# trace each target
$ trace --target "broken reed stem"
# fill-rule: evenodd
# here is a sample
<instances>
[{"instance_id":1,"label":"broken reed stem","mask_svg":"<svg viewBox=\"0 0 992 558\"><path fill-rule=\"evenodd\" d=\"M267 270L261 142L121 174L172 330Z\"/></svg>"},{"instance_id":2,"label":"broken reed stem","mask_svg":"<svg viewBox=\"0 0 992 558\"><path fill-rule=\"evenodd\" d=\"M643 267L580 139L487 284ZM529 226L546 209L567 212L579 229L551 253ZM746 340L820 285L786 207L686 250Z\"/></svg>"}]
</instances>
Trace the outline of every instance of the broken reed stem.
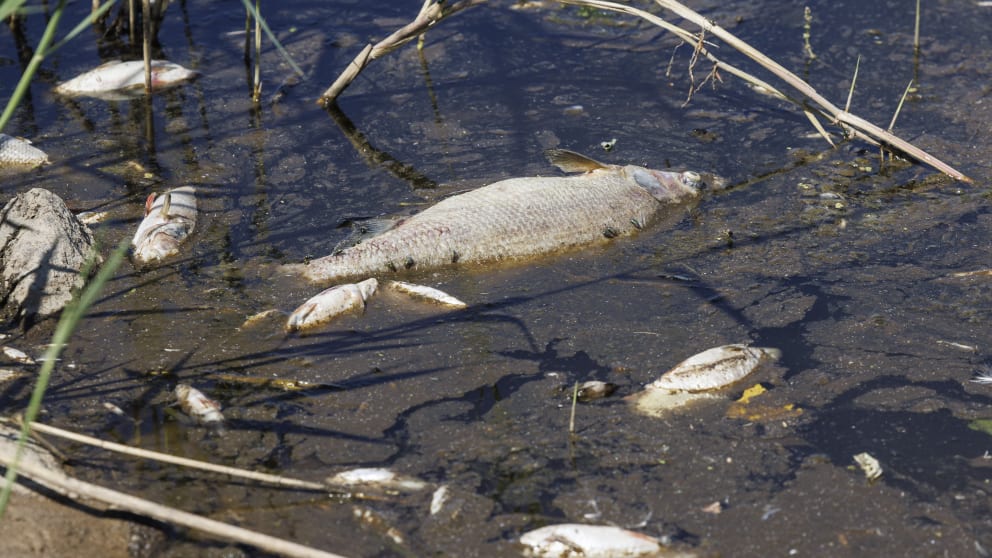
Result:
<instances>
[{"instance_id":1,"label":"broken reed stem","mask_svg":"<svg viewBox=\"0 0 992 558\"><path fill-rule=\"evenodd\" d=\"M97 501L114 509L126 511L145 517L195 530L219 538L253 546L265 551L286 556L305 558L342 558L341 556L207 518L73 478L59 471L47 469L34 463L21 462L18 473L49 489L76 500L83 499ZM5 459L0 459L0 464L10 468Z\"/></svg>"},{"instance_id":2,"label":"broken reed stem","mask_svg":"<svg viewBox=\"0 0 992 558\"><path fill-rule=\"evenodd\" d=\"M882 143L918 161L929 165L956 180L971 183L972 179L930 154L871 123L834 105L803 80L770 58L708 19L674 0L654 0L657 4L698 26L704 31L722 40L775 75L810 100L819 105L818 111L830 117L834 123L851 128L854 135L873 143ZM563 3L588 6L635 15L671 31L687 42L694 43L694 39L686 40L685 35L693 36L684 30L673 31L674 26L654 15L636 8L604 0L558 0ZM700 47L704 55L722 68L729 66L707 52L704 47ZM732 72L742 78L743 71ZM751 82L753 78L744 78ZM800 106L805 104L797 101Z\"/></svg>"},{"instance_id":3,"label":"broken reed stem","mask_svg":"<svg viewBox=\"0 0 992 558\"><path fill-rule=\"evenodd\" d=\"M920 0L916 0L915 24L914 29L914 52L918 52L920 47L920 43L919 39L920 35L921 9L921 4Z\"/></svg>"},{"instance_id":4,"label":"broken reed stem","mask_svg":"<svg viewBox=\"0 0 992 558\"><path fill-rule=\"evenodd\" d=\"M575 431L575 420L577 401L577 396L579 388L579 383L580 382L576 381L573 392L572 399L571 411L569 425L569 433L574 435Z\"/></svg>"},{"instance_id":5,"label":"broken reed stem","mask_svg":"<svg viewBox=\"0 0 992 558\"><path fill-rule=\"evenodd\" d=\"M887 130L891 132L894 127L902 107L913 85L914 80L910 80L903 94L900 99Z\"/></svg>"},{"instance_id":6,"label":"broken reed stem","mask_svg":"<svg viewBox=\"0 0 992 558\"><path fill-rule=\"evenodd\" d=\"M145 86L146 96L151 96L152 92L151 63L151 33L150 18L151 11L150 4L150 0L142 0L142 29L143 51Z\"/></svg>"},{"instance_id":7,"label":"broken reed stem","mask_svg":"<svg viewBox=\"0 0 992 558\"><path fill-rule=\"evenodd\" d=\"M815 60L817 57L812 50L810 42L811 36L812 13L808 5L804 9L804 24L803 31L804 51L808 60Z\"/></svg>"},{"instance_id":8,"label":"broken reed stem","mask_svg":"<svg viewBox=\"0 0 992 558\"><path fill-rule=\"evenodd\" d=\"M860 53L857 58L853 76L844 110L846 112L848 112L853 98L853 94L855 90L857 77L859 72L860 60Z\"/></svg>"},{"instance_id":9,"label":"broken reed stem","mask_svg":"<svg viewBox=\"0 0 992 558\"><path fill-rule=\"evenodd\" d=\"M255 19L254 66L253 91L252 98L254 103L259 103L261 96L261 89L260 68L261 60L260 56L261 50L261 39L260 0L256 0L255 9L256 16Z\"/></svg>"},{"instance_id":10,"label":"broken reed stem","mask_svg":"<svg viewBox=\"0 0 992 558\"><path fill-rule=\"evenodd\" d=\"M446 17L464 9L481 3L486 0L462 0L448 6L443 6L443 1L425 0L416 18L410 23L399 29L383 40L374 45L370 43L358 54L327 90L321 95L317 102L326 107L336 99L354 80L363 69L374 60L391 52L406 43L423 34L426 30Z\"/></svg>"},{"instance_id":11,"label":"broken reed stem","mask_svg":"<svg viewBox=\"0 0 992 558\"><path fill-rule=\"evenodd\" d=\"M310 490L327 491L328 487L324 484L257 472L214 464L133 447L107 441L36 422L32 426L32 430L81 443L124 454L157 461L226 475L290 488Z\"/></svg>"}]
</instances>

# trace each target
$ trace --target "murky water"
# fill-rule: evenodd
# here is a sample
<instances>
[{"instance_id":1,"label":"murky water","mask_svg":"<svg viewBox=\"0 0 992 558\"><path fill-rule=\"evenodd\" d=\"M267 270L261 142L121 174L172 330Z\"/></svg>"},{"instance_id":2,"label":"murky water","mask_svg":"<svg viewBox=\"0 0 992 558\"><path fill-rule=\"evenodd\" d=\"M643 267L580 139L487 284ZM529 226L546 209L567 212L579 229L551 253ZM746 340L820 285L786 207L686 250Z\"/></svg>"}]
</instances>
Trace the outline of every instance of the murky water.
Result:
<instances>
[{"instance_id":1,"label":"murky water","mask_svg":"<svg viewBox=\"0 0 992 558\"><path fill-rule=\"evenodd\" d=\"M125 264L75 336L46 397L46 421L131 445L317 481L346 468L383 465L449 488L453 499L439 514L429 515L430 492L380 500L349 501L267 488L74 448L76 474L191 511L349 556L426 555L519 556L515 540L525 530L556 522L615 524L671 539L674 546L708 555L985 555L992 546L988 509L992 437L968 426L992 416L990 387L968 381L986 364L992 302L988 276L954 277L954 273L988 268L992 45L992 9L967 3L925 5L920 57L912 56L913 9L905 2L835 4L813 8L813 63L802 58L802 3L698 2L692 6L779 60L842 105L857 57L863 57L851 111L885 126L910 78L920 79L894 130L975 178L975 185L955 183L924 167L897 162L880 167L877 150L857 141L830 150L794 108L749 91L731 76L697 91L687 106L689 47L672 52L675 42L654 27L621 17L552 6L515 10L505 3L468 9L430 30L422 56L412 44L373 63L328 112L313 102L368 40L379 40L414 17L416 3L298 2L264 13L308 78L277 90L292 74L268 42L262 56L263 104L253 106L243 54L244 13L233 4L174 4L159 35L162 56L204 72L199 81L154 97L153 104L53 98L51 85L123 53L123 44L91 32L51 57L7 133L28 136L56 162L47 169L3 177L3 198L36 186L51 189L75 209L107 209L113 217L93 229L106 246L134 233L147 194L187 183L200 187L203 213L193 242L179 259L143 271ZM468 310L445 311L380 293L361 317L346 318L310 336L285 336L277 323L239 332L245 317L272 307L290 311L318 289L276 272L278 264L326 254L345 236L344 221L412 211L448 193L504 178L553 172L540 155L548 147L568 147L604 160L711 171L727 178L729 187L669 212L660 224L633 238L524 265L446 270L409 276L470 302ZM731 341L778 347L785 356L715 402L661 419L636 415L622 399L686 356ZM217 437L180 415L168 394L180 380L193 384L224 404L229 432ZM616 396L578 406L575 435L568 434L571 385L591 378L620 384ZM24 56L8 30L0 35L0 91L10 92ZM225 547L182 532L155 555L191 557ZM327 386L294 393L230 378L304 379ZM863 451L879 459L886 473L871 485L851 459ZM743 414L730 401L759 381L769 390ZM3 406L19 410L26 384L7 386ZM39 15L26 20L27 45L35 45L44 25ZM39 353L44 331L16 342ZM128 416L107 414L103 402L118 404ZM355 509L372 511L380 521L358 520ZM710 68L702 63L693 70L697 84ZM615 138L617 147L607 154L599 143ZM702 510L721 501L719 515Z\"/></svg>"}]
</instances>

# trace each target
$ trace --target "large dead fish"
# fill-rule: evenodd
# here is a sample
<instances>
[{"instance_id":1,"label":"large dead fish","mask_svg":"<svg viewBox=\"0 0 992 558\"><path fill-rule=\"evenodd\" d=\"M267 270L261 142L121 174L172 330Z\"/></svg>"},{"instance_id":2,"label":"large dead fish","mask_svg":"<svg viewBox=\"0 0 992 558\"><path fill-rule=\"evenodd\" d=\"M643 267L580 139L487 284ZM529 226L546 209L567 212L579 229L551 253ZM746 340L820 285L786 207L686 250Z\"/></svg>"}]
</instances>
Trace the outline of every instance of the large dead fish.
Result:
<instances>
[{"instance_id":1,"label":"large dead fish","mask_svg":"<svg viewBox=\"0 0 992 558\"><path fill-rule=\"evenodd\" d=\"M124 62L116 60L107 62L96 68L58 85L54 91L60 95L71 96L89 96L112 101L118 101L136 98L144 94L144 64L142 60ZM151 83L153 91L158 91L181 84L198 76L198 72L187 69L180 65L165 60L152 60L150 64L151 68Z\"/></svg>"},{"instance_id":2,"label":"large dead fish","mask_svg":"<svg viewBox=\"0 0 992 558\"><path fill-rule=\"evenodd\" d=\"M9 166L33 168L49 162L48 156L41 150L33 146L29 141L0 133L0 168Z\"/></svg>"},{"instance_id":3,"label":"large dead fish","mask_svg":"<svg viewBox=\"0 0 992 558\"><path fill-rule=\"evenodd\" d=\"M351 276L366 276L412 269L428 269L456 263L482 263L546 254L631 234L648 225L661 206L697 196L704 179L696 172L659 171L633 165L624 166L601 163L567 150L550 150L547 154L551 162L566 172L583 172L578 176L512 178L448 198L414 216L397 221L392 227L358 244L305 264L286 266L315 282L328 282Z\"/></svg>"},{"instance_id":4,"label":"large dead fish","mask_svg":"<svg viewBox=\"0 0 992 558\"><path fill-rule=\"evenodd\" d=\"M194 230L197 216L197 206L194 187L187 186L171 190L159 196L150 195L146 203L146 215L140 224L132 241L135 259L140 263L150 263L177 254L180 246Z\"/></svg>"}]
</instances>

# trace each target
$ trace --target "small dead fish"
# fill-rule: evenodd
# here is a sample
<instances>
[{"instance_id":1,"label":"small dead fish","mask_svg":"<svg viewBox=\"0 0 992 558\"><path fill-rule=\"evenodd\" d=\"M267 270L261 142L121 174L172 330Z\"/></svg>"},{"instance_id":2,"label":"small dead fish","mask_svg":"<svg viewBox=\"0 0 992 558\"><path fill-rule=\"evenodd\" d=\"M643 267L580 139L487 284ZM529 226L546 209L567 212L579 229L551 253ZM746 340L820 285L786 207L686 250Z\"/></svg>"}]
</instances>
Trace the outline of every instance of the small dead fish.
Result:
<instances>
[{"instance_id":1,"label":"small dead fish","mask_svg":"<svg viewBox=\"0 0 992 558\"><path fill-rule=\"evenodd\" d=\"M436 303L440 305L455 308L463 308L468 307L466 303L444 292L434 288L400 281L388 281L387 286L395 291L403 293L415 298Z\"/></svg>"},{"instance_id":2,"label":"small dead fish","mask_svg":"<svg viewBox=\"0 0 992 558\"><path fill-rule=\"evenodd\" d=\"M564 171L579 175L512 178L447 198L415 215L397 221L391 228L357 244L304 264L289 265L284 268L294 273L300 273L313 282L325 283L350 277L439 268L443 266L506 261L548 254L607 241L612 238L630 235L649 225L665 206L697 197L705 179L699 173L655 170L638 166L604 164L570 151L552 150L547 153L552 163Z\"/></svg>"},{"instance_id":3,"label":"small dead fish","mask_svg":"<svg viewBox=\"0 0 992 558\"><path fill-rule=\"evenodd\" d=\"M428 483L407 475L402 475L385 468L358 468L338 473L326 479L327 484L338 487L359 488L367 488L392 491L418 491L428 487Z\"/></svg>"},{"instance_id":4,"label":"small dead fish","mask_svg":"<svg viewBox=\"0 0 992 558\"><path fill-rule=\"evenodd\" d=\"M450 498L449 490L447 485L442 485L433 492L429 509L430 515L438 515Z\"/></svg>"},{"instance_id":5,"label":"small dead fish","mask_svg":"<svg viewBox=\"0 0 992 558\"><path fill-rule=\"evenodd\" d=\"M86 211L77 214L76 216L79 221L87 225L92 225L103 222L109 218L110 213L105 211Z\"/></svg>"},{"instance_id":6,"label":"small dead fish","mask_svg":"<svg viewBox=\"0 0 992 558\"><path fill-rule=\"evenodd\" d=\"M374 294L378 286L378 282L374 277L355 284L348 284L338 285L325 290L311 298L296 309L289 317L286 323L285 330L289 332L301 331L314 328L346 313L364 310L366 301Z\"/></svg>"},{"instance_id":7,"label":"small dead fish","mask_svg":"<svg viewBox=\"0 0 992 558\"><path fill-rule=\"evenodd\" d=\"M656 556L665 549L657 538L623 529L619 527L577 524L559 524L546 526L523 534L520 538L520 543L526 547L527 555L537 557L623 557Z\"/></svg>"},{"instance_id":8,"label":"small dead fish","mask_svg":"<svg viewBox=\"0 0 992 558\"><path fill-rule=\"evenodd\" d=\"M118 406L112 403L108 402L103 402L102 405L107 411L115 415L120 416L125 416L124 411Z\"/></svg>"},{"instance_id":9,"label":"small dead fish","mask_svg":"<svg viewBox=\"0 0 992 558\"><path fill-rule=\"evenodd\" d=\"M49 162L47 154L32 145L30 141L0 133L0 168L7 167L22 167L33 168Z\"/></svg>"},{"instance_id":10,"label":"small dead fish","mask_svg":"<svg viewBox=\"0 0 992 558\"><path fill-rule=\"evenodd\" d=\"M36 361L22 351L13 347L5 346L2 349L3 354L9 359L22 364L32 365L36 363Z\"/></svg>"},{"instance_id":11,"label":"small dead fish","mask_svg":"<svg viewBox=\"0 0 992 558\"><path fill-rule=\"evenodd\" d=\"M140 60L123 62L118 60L113 60L58 85L54 90L58 94L68 96L89 96L111 101L119 101L133 99L143 95L145 82L144 73L144 63ZM151 83L153 91L159 91L176 86L197 77L199 73L166 60L152 60L150 64L151 68Z\"/></svg>"},{"instance_id":12,"label":"small dead fish","mask_svg":"<svg viewBox=\"0 0 992 558\"><path fill-rule=\"evenodd\" d=\"M132 242L134 257L139 263L148 263L160 260L178 253L180 245L185 242L195 228L197 215L197 205L194 186L185 186L168 191L160 196L150 195L146 201L145 217L139 225Z\"/></svg>"},{"instance_id":13,"label":"small dead fish","mask_svg":"<svg viewBox=\"0 0 992 558\"><path fill-rule=\"evenodd\" d=\"M585 382L578 387L577 399L582 402L587 402L593 400L607 397L613 393L617 388L616 384L595 380Z\"/></svg>"},{"instance_id":14,"label":"small dead fish","mask_svg":"<svg viewBox=\"0 0 992 558\"><path fill-rule=\"evenodd\" d=\"M782 352L777 349L753 347L742 344L731 344L708 349L683 361L664 374L657 380L645 387L649 389L661 389L673 392L698 392L721 388L738 381L748 375L762 362L779 358Z\"/></svg>"},{"instance_id":15,"label":"small dead fish","mask_svg":"<svg viewBox=\"0 0 992 558\"><path fill-rule=\"evenodd\" d=\"M203 425L217 427L222 426L224 421L220 403L207 397L200 391L187 384L178 384L174 390L174 394L179 403L181 409L188 415Z\"/></svg>"}]
</instances>

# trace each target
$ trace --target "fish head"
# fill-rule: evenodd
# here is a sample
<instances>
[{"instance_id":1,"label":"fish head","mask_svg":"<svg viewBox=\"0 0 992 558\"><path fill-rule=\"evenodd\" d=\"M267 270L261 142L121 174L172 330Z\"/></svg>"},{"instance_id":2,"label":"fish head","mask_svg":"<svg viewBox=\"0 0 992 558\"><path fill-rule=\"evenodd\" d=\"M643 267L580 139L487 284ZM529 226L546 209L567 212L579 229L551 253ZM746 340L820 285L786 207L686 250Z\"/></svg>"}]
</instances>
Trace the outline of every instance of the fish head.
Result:
<instances>
[{"instance_id":1,"label":"fish head","mask_svg":"<svg viewBox=\"0 0 992 558\"><path fill-rule=\"evenodd\" d=\"M134 247L134 258L142 263L149 263L159 261L178 253L180 245L192 230L191 224L185 220L170 220L139 232L132 242Z\"/></svg>"},{"instance_id":2,"label":"fish head","mask_svg":"<svg viewBox=\"0 0 992 558\"><path fill-rule=\"evenodd\" d=\"M705 182L701 174L691 171L660 171L632 165L628 165L622 169L624 176L633 181L646 190L656 199L663 202L677 200L698 195Z\"/></svg>"},{"instance_id":3,"label":"fish head","mask_svg":"<svg viewBox=\"0 0 992 558\"><path fill-rule=\"evenodd\" d=\"M167 88L196 78L200 75L197 71L187 69L180 65L174 63L161 61L152 66L151 71L152 85L153 89Z\"/></svg>"}]
</instances>

